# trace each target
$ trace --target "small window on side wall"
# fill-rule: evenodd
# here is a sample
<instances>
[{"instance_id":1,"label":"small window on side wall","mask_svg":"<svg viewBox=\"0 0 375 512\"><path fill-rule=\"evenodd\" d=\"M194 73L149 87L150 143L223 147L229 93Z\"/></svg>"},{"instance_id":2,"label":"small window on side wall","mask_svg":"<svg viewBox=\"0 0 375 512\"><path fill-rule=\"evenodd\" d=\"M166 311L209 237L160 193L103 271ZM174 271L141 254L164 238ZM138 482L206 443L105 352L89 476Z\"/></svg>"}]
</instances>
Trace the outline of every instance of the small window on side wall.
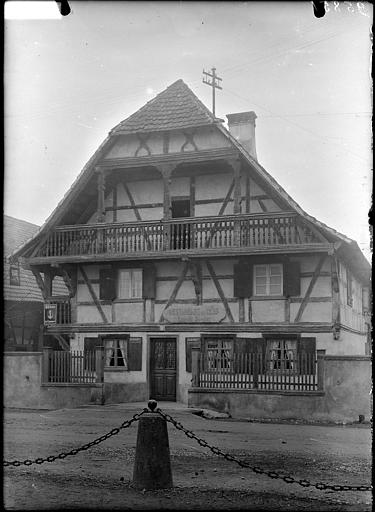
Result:
<instances>
[{"instance_id":1,"label":"small window on side wall","mask_svg":"<svg viewBox=\"0 0 375 512\"><path fill-rule=\"evenodd\" d=\"M254 277L253 281L254 285L254 296L279 296L283 295L283 264L263 264L261 265L254 265Z\"/></svg>"},{"instance_id":2,"label":"small window on side wall","mask_svg":"<svg viewBox=\"0 0 375 512\"><path fill-rule=\"evenodd\" d=\"M19 265L10 265L10 285L13 286L20 286L20 270Z\"/></svg>"}]
</instances>

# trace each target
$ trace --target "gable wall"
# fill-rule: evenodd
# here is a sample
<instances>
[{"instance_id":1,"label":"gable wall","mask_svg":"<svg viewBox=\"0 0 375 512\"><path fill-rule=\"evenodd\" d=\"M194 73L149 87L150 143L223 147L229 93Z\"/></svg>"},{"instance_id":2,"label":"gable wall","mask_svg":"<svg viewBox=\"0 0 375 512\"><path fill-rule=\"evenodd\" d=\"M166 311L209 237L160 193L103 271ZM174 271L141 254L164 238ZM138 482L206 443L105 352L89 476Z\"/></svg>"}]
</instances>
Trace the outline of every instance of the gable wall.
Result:
<instances>
[{"instance_id":1,"label":"gable wall","mask_svg":"<svg viewBox=\"0 0 375 512\"><path fill-rule=\"evenodd\" d=\"M193 134L193 138L196 148L186 137L183 131L177 131L169 132L168 148L170 153L189 152L199 150L203 150L219 148L230 147L231 145L227 138L214 127L204 127L194 130L185 130ZM136 134L120 135L117 142L105 156L105 158L122 158L139 156L158 155L165 153L165 145L163 133L155 132L156 133L146 134L147 138L144 146Z\"/></svg>"}]
</instances>

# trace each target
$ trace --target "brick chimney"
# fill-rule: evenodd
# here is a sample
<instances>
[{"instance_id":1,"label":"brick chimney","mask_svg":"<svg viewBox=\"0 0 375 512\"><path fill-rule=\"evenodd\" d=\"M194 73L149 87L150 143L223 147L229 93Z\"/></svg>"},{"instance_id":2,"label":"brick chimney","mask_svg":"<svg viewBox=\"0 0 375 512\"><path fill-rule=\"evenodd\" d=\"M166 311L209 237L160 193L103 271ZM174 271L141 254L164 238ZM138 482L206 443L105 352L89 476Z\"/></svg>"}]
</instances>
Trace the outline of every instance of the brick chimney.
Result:
<instances>
[{"instance_id":1,"label":"brick chimney","mask_svg":"<svg viewBox=\"0 0 375 512\"><path fill-rule=\"evenodd\" d=\"M229 114L226 116L228 120L228 127L231 134L250 154L252 156L257 159L255 140L255 120L257 117L254 111L248 111L250 112L245 112Z\"/></svg>"}]
</instances>

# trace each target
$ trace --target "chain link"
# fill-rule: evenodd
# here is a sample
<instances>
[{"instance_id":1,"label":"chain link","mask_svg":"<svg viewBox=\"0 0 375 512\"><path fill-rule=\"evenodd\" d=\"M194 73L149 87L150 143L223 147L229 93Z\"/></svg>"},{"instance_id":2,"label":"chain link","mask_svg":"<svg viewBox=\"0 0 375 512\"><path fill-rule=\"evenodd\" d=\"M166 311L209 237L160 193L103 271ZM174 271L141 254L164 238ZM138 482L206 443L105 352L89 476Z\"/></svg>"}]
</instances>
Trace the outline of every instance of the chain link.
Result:
<instances>
[{"instance_id":1,"label":"chain link","mask_svg":"<svg viewBox=\"0 0 375 512\"><path fill-rule=\"evenodd\" d=\"M37 464L39 465L45 462L53 462L57 459L62 460L69 456L73 455L77 455L79 452L87 450L94 446L99 444L113 436L118 434L121 430L130 427L132 423L136 422L145 412L149 412L146 407L142 412L134 414L132 418L123 422L119 427L113 429L109 432L90 442L85 444L79 448L72 449L68 452L63 452L57 455L51 456L44 458L39 457L33 460L27 459L23 461L3 461L3 467L13 466L17 467L22 465L29 466L33 464Z\"/></svg>"},{"instance_id":2,"label":"chain link","mask_svg":"<svg viewBox=\"0 0 375 512\"><path fill-rule=\"evenodd\" d=\"M303 487L314 487L319 490L348 491L371 491L373 486L361 485L331 485L320 482L316 483L312 483L306 479L297 479L290 475L283 475L274 471L270 471L254 466L227 453L223 452L220 448L211 445L203 439L198 437L195 433L187 429L178 421L158 408L155 412L164 418L168 422L174 425L176 429L182 431L188 438L196 440L200 446L209 448L211 452L224 458L229 461L235 462L243 468L247 468L258 474L263 474L273 479L281 479L287 483L296 483Z\"/></svg>"}]
</instances>

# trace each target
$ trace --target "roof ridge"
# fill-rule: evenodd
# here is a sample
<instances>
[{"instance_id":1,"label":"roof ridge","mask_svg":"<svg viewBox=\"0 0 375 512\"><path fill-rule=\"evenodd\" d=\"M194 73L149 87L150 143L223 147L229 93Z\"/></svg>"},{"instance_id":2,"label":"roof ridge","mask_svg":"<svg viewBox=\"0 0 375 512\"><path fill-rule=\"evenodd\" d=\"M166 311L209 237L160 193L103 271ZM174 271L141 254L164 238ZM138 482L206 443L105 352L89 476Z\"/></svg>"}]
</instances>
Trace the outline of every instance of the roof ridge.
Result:
<instances>
[{"instance_id":1,"label":"roof ridge","mask_svg":"<svg viewBox=\"0 0 375 512\"><path fill-rule=\"evenodd\" d=\"M108 133L111 135L117 133L140 133L143 131L161 131L172 129L183 128L190 124L197 125L213 124L219 121L201 101L197 96L182 79L178 79L146 103L136 111L118 124ZM163 102L164 98L169 100L165 110L158 105ZM187 109L187 102L193 102L190 109ZM167 107L172 108L172 116ZM180 101L183 95L185 95L184 101ZM175 96L172 95L176 92Z\"/></svg>"}]
</instances>

